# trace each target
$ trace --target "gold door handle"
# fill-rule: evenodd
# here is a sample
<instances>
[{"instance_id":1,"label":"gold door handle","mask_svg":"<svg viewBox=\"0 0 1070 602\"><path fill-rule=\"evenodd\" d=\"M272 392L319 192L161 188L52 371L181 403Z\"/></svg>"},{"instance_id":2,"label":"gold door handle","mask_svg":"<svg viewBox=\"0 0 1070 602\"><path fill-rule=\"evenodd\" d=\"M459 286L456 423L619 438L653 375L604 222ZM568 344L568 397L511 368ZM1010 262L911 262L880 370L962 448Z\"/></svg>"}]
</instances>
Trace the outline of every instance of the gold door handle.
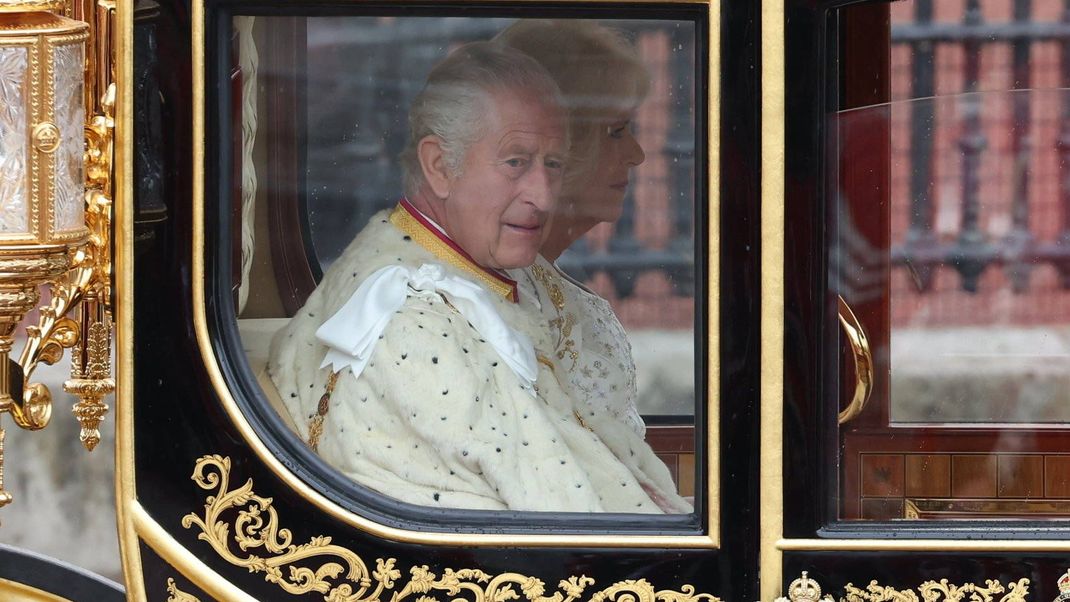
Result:
<instances>
[{"instance_id":1,"label":"gold door handle","mask_svg":"<svg viewBox=\"0 0 1070 602\"><path fill-rule=\"evenodd\" d=\"M857 417L863 410L872 392L874 371L872 355L868 338L862 325L842 296L838 296L838 315L841 326L851 346L855 369L856 384L850 404L838 414L838 423L842 425Z\"/></svg>"}]
</instances>

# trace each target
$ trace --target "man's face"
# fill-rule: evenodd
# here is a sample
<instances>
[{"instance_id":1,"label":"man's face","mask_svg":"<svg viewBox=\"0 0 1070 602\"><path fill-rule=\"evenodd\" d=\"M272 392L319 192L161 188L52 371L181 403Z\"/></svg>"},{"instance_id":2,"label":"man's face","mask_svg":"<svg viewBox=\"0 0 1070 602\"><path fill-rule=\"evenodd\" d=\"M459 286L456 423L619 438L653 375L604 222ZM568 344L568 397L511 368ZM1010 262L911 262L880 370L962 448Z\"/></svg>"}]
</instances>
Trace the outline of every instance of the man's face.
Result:
<instances>
[{"instance_id":1,"label":"man's face","mask_svg":"<svg viewBox=\"0 0 1070 602\"><path fill-rule=\"evenodd\" d=\"M494 268L517 268L531 266L548 233L548 221L554 210L560 190L566 149L566 124L564 112L555 107L545 106L528 93L508 91L491 94L485 122L485 135L470 146L462 164L460 174L449 179L449 197L444 202L444 218L442 226L453 240L483 266Z\"/></svg>"}]
</instances>

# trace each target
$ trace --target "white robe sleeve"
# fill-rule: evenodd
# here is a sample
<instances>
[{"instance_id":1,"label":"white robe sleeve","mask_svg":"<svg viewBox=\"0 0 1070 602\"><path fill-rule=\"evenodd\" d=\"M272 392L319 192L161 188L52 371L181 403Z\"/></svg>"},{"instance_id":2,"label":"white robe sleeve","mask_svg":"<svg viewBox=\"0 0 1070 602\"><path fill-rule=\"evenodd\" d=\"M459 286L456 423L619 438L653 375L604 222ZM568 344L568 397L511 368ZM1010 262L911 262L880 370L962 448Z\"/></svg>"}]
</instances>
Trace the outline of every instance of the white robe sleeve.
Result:
<instances>
[{"instance_id":1,"label":"white robe sleeve","mask_svg":"<svg viewBox=\"0 0 1070 602\"><path fill-rule=\"evenodd\" d=\"M410 297L387 325L359 379L344 370L336 384L318 448L320 455L356 481L397 499L426 506L543 511L597 512L605 509L590 478L570 447L570 439L595 436L576 425L570 415L550 412L544 399L530 395L519 377L469 322L440 298ZM646 497L637 486L638 507ZM633 511L657 511L643 508Z\"/></svg>"}]
</instances>

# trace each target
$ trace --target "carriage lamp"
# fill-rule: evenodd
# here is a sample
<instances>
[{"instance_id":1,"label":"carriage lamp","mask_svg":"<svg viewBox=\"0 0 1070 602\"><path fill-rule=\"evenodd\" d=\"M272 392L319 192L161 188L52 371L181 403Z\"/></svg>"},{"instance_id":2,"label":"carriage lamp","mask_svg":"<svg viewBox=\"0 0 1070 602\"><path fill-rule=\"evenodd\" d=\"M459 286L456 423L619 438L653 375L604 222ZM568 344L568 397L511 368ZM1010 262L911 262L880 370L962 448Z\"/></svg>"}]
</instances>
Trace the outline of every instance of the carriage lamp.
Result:
<instances>
[{"instance_id":1,"label":"carriage lamp","mask_svg":"<svg viewBox=\"0 0 1070 602\"><path fill-rule=\"evenodd\" d=\"M63 0L0 0L0 419L5 412L21 429L38 430L49 424L52 408L51 392L42 384L28 381L39 362L59 362L66 349L72 349L72 377L63 387L81 398L73 409L82 426L82 441L90 450L100 438L97 428L107 409L102 399L115 388L110 375L110 307L111 129L110 100L85 103L86 42L92 34L89 23L61 16ZM25 327L26 343L17 360L12 355L17 327L33 309L39 309L38 323ZM0 507L13 500L2 484L3 429L0 425ZM87 106L92 112L99 103L104 112L86 123ZM47 306L39 307L42 287L50 291Z\"/></svg>"}]
</instances>

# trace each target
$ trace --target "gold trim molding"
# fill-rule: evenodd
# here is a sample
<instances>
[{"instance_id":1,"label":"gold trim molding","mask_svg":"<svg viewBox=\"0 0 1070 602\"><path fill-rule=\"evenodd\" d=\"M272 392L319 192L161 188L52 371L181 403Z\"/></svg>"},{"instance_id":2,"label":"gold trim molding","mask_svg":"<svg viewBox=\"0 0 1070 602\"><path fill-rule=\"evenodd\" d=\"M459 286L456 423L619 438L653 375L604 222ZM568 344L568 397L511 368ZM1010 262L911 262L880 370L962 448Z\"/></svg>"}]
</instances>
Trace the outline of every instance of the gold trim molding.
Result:
<instances>
[{"instance_id":1,"label":"gold trim molding","mask_svg":"<svg viewBox=\"0 0 1070 602\"><path fill-rule=\"evenodd\" d=\"M62 0L2 0L0 3L0 13L18 13L34 11L58 11L62 9L64 4Z\"/></svg>"},{"instance_id":2,"label":"gold trim molding","mask_svg":"<svg viewBox=\"0 0 1070 602\"><path fill-rule=\"evenodd\" d=\"M0 578L0 600L24 602L70 602L68 599L28 585L20 582Z\"/></svg>"},{"instance_id":3,"label":"gold trim molding","mask_svg":"<svg viewBox=\"0 0 1070 602\"><path fill-rule=\"evenodd\" d=\"M761 271L760 304L760 352L761 380L759 396L760 431L759 460L759 501L760 511L759 548L760 600L770 600L779 595L783 580L782 552L775 544L784 536L784 488L783 484L784 446L783 438L785 321L784 312L785 195L786 185L785 163L786 65L784 0L760 0L761 63L760 68L760 153L761 161L760 184Z\"/></svg>"},{"instance_id":4,"label":"gold trim molding","mask_svg":"<svg viewBox=\"0 0 1070 602\"><path fill-rule=\"evenodd\" d=\"M917 588L917 593L912 589L898 590L889 586L883 586L873 579L863 590L849 583L844 587L845 595L839 599L843 602L1027 602L1030 582L1029 578L1022 578L1005 586L997 580L991 579L985 581L983 586L972 583L966 583L960 586L951 583L946 577L937 582L931 580L923 583ZM802 572L801 576L790 584L787 597L778 598L775 602L834 602L832 596L828 595L821 597L821 586L808 576L807 572Z\"/></svg>"},{"instance_id":5,"label":"gold trim molding","mask_svg":"<svg viewBox=\"0 0 1070 602\"><path fill-rule=\"evenodd\" d=\"M463 592L465 602L502 602L523 597L528 602L576 602L596 580L585 575L571 576L558 582L558 590L548 595L544 582L532 576L509 572L495 575L476 568L444 569L440 577L426 565L410 567L408 577L403 580L395 558L376 558L373 571L359 554L333 543L330 536L314 536L307 543L295 544L290 529L282 528L272 499L255 494L252 478L233 490L230 485L231 462L229 457L210 455L197 460L191 479L203 489L216 491L206 498L203 517L191 512L182 518L183 528L200 528L198 539L206 541L223 560L254 573L264 573L264 579L292 595L319 592L329 602L399 602L415 595L415 602L437 601L432 592L439 592L453 600ZM694 586L685 583L680 590L657 590L645 579L617 582L592 594L586 602L614 602L619 599L631 602L722 602L719 598L707 593L696 593Z\"/></svg>"},{"instance_id":6,"label":"gold trim molding","mask_svg":"<svg viewBox=\"0 0 1070 602\"><path fill-rule=\"evenodd\" d=\"M133 350L134 280L134 243L133 118L134 96L133 59L134 3L130 0L116 0L108 4L114 7L114 28L109 37L115 82L114 145L114 218L113 227L116 334L114 351L117 388L115 396L116 414L116 433L115 454L117 487L116 498L119 544L124 586L129 600L147 600L148 596L143 577L140 541L137 532L138 521L144 514L136 500L134 449L134 369L136 357ZM94 7L96 18L103 18L103 8Z\"/></svg>"},{"instance_id":7,"label":"gold trim molding","mask_svg":"<svg viewBox=\"0 0 1070 602\"><path fill-rule=\"evenodd\" d=\"M174 579L169 577L167 580L167 591L169 595L166 602L200 602L199 598L193 595L179 589Z\"/></svg>"}]
</instances>

